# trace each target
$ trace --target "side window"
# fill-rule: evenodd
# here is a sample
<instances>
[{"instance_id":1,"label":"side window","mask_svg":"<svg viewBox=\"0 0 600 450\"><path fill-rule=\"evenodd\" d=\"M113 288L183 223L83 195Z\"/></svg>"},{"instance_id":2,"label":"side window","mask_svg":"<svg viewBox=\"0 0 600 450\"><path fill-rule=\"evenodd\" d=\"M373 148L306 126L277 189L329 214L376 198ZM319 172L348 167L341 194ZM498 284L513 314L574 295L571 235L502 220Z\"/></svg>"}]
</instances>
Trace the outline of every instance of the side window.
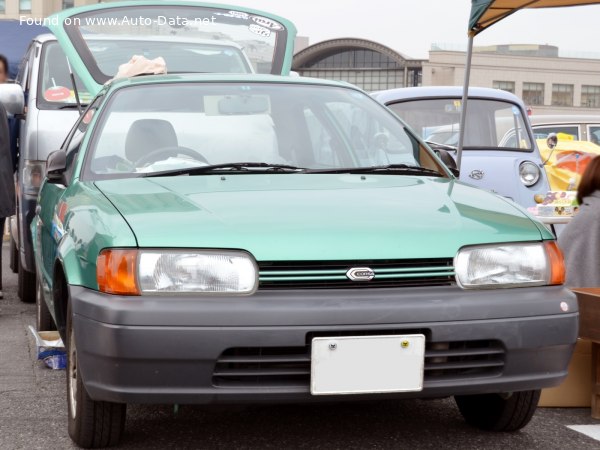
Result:
<instances>
[{"instance_id":1,"label":"side window","mask_svg":"<svg viewBox=\"0 0 600 450\"><path fill-rule=\"evenodd\" d=\"M20 85L26 93L29 89L31 73L31 69L34 61L36 49L36 44L32 42L28 48L26 52L19 65L18 73L15 82Z\"/></svg>"},{"instance_id":2,"label":"side window","mask_svg":"<svg viewBox=\"0 0 600 450\"><path fill-rule=\"evenodd\" d=\"M590 141L598 145L600 145L600 125L590 125L588 128L588 137Z\"/></svg>"},{"instance_id":3,"label":"side window","mask_svg":"<svg viewBox=\"0 0 600 450\"><path fill-rule=\"evenodd\" d=\"M554 125L552 126L535 126L533 127L536 137L541 136L541 138L545 138L551 133L556 133L560 139L562 137L558 134L561 133L570 136L574 140L580 140L579 126L563 125Z\"/></svg>"},{"instance_id":4,"label":"side window","mask_svg":"<svg viewBox=\"0 0 600 450\"><path fill-rule=\"evenodd\" d=\"M67 181L71 178L75 163L78 154L86 132L93 117L100 104L101 96L98 96L88 108L83 113L65 140L62 147L66 152L66 177Z\"/></svg>"}]
</instances>

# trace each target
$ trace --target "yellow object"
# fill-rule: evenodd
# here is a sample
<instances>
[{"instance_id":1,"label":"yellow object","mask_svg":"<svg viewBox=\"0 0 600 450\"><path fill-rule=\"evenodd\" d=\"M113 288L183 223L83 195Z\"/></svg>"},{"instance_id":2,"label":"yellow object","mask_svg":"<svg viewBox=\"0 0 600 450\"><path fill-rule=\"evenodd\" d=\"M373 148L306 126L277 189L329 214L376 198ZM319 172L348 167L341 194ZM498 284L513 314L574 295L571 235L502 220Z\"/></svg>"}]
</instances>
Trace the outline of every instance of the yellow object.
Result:
<instances>
[{"instance_id":1,"label":"yellow object","mask_svg":"<svg viewBox=\"0 0 600 450\"><path fill-rule=\"evenodd\" d=\"M537 142L540 152L542 160L546 162L545 167L551 190L556 191L562 191L577 188L582 174L590 159L600 154L600 146L588 141L580 141L572 140L572 136L562 133L558 133L558 144L553 151L548 148L545 139L538 139ZM574 186L570 186L573 180L575 181ZM577 159L575 155L579 156Z\"/></svg>"}]
</instances>

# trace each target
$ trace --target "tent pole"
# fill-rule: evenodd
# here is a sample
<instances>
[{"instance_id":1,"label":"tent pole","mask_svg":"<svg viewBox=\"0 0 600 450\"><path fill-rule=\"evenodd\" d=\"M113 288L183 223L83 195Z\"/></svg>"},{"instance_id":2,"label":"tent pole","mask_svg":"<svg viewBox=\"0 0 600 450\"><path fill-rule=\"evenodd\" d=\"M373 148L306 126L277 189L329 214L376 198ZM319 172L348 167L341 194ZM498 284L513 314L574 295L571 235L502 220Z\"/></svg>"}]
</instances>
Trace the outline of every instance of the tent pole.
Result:
<instances>
[{"instance_id":1,"label":"tent pole","mask_svg":"<svg viewBox=\"0 0 600 450\"><path fill-rule=\"evenodd\" d=\"M457 167L460 171L461 165L462 155L465 132L465 125L467 109L468 95L468 90L469 86L472 56L473 46L473 36L469 36L466 62L465 67L465 71L461 109L459 136L459 140L457 150L457 157L456 159Z\"/></svg>"}]
</instances>

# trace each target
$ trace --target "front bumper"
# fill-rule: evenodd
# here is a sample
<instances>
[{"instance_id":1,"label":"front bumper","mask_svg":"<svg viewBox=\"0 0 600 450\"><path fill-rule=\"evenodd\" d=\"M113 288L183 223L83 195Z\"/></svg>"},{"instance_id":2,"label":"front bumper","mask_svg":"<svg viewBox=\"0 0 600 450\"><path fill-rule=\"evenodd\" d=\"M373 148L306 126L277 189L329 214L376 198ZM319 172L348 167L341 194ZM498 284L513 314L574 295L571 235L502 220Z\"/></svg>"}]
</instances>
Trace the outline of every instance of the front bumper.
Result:
<instances>
[{"instance_id":1,"label":"front bumper","mask_svg":"<svg viewBox=\"0 0 600 450\"><path fill-rule=\"evenodd\" d=\"M309 389L310 345L312 337L338 335L374 335L423 333L426 337L426 367L423 391L413 393L348 396L344 399L428 397L535 389L557 385L565 376L578 331L578 315L576 297L566 288L554 287L477 291L467 291L452 287L351 290L268 291L248 297L193 298L169 297L124 297L108 295L77 286L70 286L79 365L87 391L93 399L129 403L178 403L182 404L321 401L341 398L328 396L312 397Z\"/></svg>"}]
</instances>

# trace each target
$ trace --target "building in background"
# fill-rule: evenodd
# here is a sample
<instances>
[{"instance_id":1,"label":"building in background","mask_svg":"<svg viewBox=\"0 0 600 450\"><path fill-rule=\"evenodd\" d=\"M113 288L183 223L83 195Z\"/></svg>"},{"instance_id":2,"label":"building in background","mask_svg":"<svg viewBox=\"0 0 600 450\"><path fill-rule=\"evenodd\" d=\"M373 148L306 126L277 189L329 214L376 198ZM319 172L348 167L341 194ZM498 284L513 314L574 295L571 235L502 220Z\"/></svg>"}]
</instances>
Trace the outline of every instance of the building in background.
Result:
<instances>
[{"instance_id":1,"label":"building in background","mask_svg":"<svg viewBox=\"0 0 600 450\"><path fill-rule=\"evenodd\" d=\"M374 91L400 87L421 85L421 69L423 61L409 58L394 50L381 44L368 40L353 38L343 38L324 41L307 47L296 53L293 60L292 69L303 76L346 81L356 85L367 91Z\"/></svg>"},{"instance_id":2,"label":"building in background","mask_svg":"<svg viewBox=\"0 0 600 450\"><path fill-rule=\"evenodd\" d=\"M513 93L522 98L534 114L600 114L600 59L569 57L559 57L558 47L545 45L497 45L499 46L475 47L472 62L470 85L502 89ZM463 85L466 53L443 45L433 45L429 55L429 60L423 63L423 85Z\"/></svg>"}]
</instances>

